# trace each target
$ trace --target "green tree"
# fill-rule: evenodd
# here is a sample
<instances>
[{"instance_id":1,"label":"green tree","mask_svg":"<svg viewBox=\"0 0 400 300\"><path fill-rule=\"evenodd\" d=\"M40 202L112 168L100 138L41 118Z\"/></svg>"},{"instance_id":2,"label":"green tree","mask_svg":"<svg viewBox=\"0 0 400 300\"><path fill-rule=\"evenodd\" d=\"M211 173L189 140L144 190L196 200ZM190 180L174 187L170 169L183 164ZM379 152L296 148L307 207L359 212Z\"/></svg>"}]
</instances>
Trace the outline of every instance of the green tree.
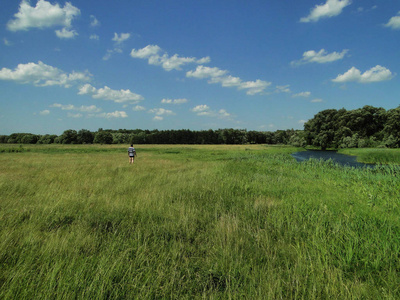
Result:
<instances>
[{"instance_id":1,"label":"green tree","mask_svg":"<svg viewBox=\"0 0 400 300\"><path fill-rule=\"evenodd\" d=\"M47 135L42 135L39 139L37 143L40 144L50 144L54 143L56 138L57 138L57 135L53 135L45 134Z\"/></svg>"},{"instance_id":2,"label":"green tree","mask_svg":"<svg viewBox=\"0 0 400 300\"><path fill-rule=\"evenodd\" d=\"M113 140L113 137L111 132L102 130L102 131L97 132L94 137L94 143L105 144L112 144Z\"/></svg>"},{"instance_id":3,"label":"green tree","mask_svg":"<svg viewBox=\"0 0 400 300\"><path fill-rule=\"evenodd\" d=\"M313 145L319 147L323 150L325 150L329 147L337 148L337 142L335 139L335 133L338 127L338 111L335 109L327 109L316 114L313 119L311 119L304 124L305 136L308 144Z\"/></svg>"},{"instance_id":4,"label":"green tree","mask_svg":"<svg viewBox=\"0 0 400 300\"><path fill-rule=\"evenodd\" d=\"M390 147L395 148L400 147L400 106L396 108L388 111L387 112L387 120L385 125L382 131L384 135L384 140L387 147Z\"/></svg>"},{"instance_id":5,"label":"green tree","mask_svg":"<svg viewBox=\"0 0 400 300\"><path fill-rule=\"evenodd\" d=\"M92 144L94 139L94 133L86 129L81 129L77 134L77 142L80 144Z\"/></svg>"},{"instance_id":6,"label":"green tree","mask_svg":"<svg viewBox=\"0 0 400 300\"><path fill-rule=\"evenodd\" d=\"M0 135L0 143L7 143L8 139L8 136L6 135Z\"/></svg>"},{"instance_id":7,"label":"green tree","mask_svg":"<svg viewBox=\"0 0 400 300\"><path fill-rule=\"evenodd\" d=\"M21 139L21 143L26 144L36 144L38 142L39 138L39 136L38 135L30 134L25 134Z\"/></svg>"},{"instance_id":8,"label":"green tree","mask_svg":"<svg viewBox=\"0 0 400 300\"><path fill-rule=\"evenodd\" d=\"M64 131L63 134L58 137L58 143L65 144L77 144L78 142L78 135L76 130L69 129Z\"/></svg>"}]
</instances>

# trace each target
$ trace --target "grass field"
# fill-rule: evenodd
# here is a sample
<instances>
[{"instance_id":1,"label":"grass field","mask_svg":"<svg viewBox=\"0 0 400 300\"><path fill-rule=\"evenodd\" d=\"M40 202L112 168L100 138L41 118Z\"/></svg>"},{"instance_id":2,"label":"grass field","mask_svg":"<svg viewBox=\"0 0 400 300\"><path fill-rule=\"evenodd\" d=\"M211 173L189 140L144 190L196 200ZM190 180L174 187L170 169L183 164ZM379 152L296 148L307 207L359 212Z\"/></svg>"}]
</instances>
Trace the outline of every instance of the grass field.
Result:
<instances>
[{"instance_id":1,"label":"grass field","mask_svg":"<svg viewBox=\"0 0 400 300\"><path fill-rule=\"evenodd\" d=\"M344 149L340 150L340 153L351 155L356 155L359 162L379 164L395 164L400 165L400 149L370 148L365 148L357 149L354 148L350 149Z\"/></svg>"},{"instance_id":2,"label":"grass field","mask_svg":"<svg viewBox=\"0 0 400 300\"><path fill-rule=\"evenodd\" d=\"M291 147L269 147L262 145L224 146L136 145L138 156L133 166L128 164L127 146L74 145L22 146L0 145L0 299L239 299L400 299L400 184L398 168L392 165L371 169L356 169L340 167L329 162L313 161L298 164L289 154L299 150Z\"/></svg>"}]
</instances>

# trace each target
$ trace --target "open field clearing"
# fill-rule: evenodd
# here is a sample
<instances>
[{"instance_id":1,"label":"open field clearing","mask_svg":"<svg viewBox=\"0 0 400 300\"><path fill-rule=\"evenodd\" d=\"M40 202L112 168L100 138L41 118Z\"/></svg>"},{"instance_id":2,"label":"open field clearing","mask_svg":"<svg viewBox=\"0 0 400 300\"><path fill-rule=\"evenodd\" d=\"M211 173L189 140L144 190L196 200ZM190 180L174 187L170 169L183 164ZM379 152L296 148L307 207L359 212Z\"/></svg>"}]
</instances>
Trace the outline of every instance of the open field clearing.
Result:
<instances>
[{"instance_id":1,"label":"open field clearing","mask_svg":"<svg viewBox=\"0 0 400 300\"><path fill-rule=\"evenodd\" d=\"M219 146L171 145L135 145L138 155L133 166L128 164L127 146L115 145L36 145L30 146L0 145L0 162L0 299L159 299L228 298L267 299L400 299L400 176L398 167L390 165L372 169L356 169L339 167L329 162L312 161L299 164L289 155L299 148L258 145ZM7 151L13 147L21 152Z\"/></svg>"}]
</instances>

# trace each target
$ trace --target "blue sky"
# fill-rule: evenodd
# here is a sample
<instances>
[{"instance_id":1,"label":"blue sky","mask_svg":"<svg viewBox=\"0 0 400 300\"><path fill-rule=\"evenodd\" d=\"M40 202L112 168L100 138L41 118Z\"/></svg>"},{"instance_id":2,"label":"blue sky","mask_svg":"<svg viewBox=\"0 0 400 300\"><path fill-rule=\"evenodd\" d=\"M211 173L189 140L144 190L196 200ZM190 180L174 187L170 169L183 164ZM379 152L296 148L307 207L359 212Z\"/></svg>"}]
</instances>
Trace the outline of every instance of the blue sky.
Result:
<instances>
[{"instance_id":1,"label":"blue sky","mask_svg":"<svg viewBox=\"0 0 400 300\"><path fill-rule=\"evenodd\" d=\"M321 0L283 1L279 0L249 1L226 0L144 1L122 0L28 1L2 0L0 6L0 135L20 132L61 134L66 129L154 129L187 129L196 130L226 128L241 128L250 130L273 131L280 129L302 129L304 123L319 111L330 108L354 109L369 105L391 109L400 105L400 87L398 74L400 70L400 1L392 0Z\"/></svg>"}]
</instances>

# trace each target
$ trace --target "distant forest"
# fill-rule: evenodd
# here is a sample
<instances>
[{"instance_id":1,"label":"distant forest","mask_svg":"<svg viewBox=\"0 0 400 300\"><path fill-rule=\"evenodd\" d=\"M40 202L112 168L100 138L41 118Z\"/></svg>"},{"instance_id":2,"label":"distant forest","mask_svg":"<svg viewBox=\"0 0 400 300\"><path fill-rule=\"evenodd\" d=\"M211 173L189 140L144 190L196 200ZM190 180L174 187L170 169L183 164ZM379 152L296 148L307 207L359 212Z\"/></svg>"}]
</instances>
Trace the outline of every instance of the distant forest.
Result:
<instances>
[{"instance_id":1,"label":"distant forest","mask_svg":"<svg viewBox=\"0 0 400 300\"><path fill-rule=\"evenodd\" d=\"M94 143L103 144L249 144L283 144L301 147L314 146L323 149L332 148L336 149L341 148L383 147L400 148L400 106L394 109L387 110L370 106L365 106L362 108L353 110L339 109L329 109L321 111L304 124L304 130L278 130L274 132L268 131L248 131L244 129L227 129L192 131L188 129L176 130L158 130L124 129L114 130L101 128L94 132L84 129L78 131L71 129L66 130L60 135L40 135L29 133L14 133L8 136L0 135L0 143L25 144L90 144Z\"/></svg>"}]
</instances>

